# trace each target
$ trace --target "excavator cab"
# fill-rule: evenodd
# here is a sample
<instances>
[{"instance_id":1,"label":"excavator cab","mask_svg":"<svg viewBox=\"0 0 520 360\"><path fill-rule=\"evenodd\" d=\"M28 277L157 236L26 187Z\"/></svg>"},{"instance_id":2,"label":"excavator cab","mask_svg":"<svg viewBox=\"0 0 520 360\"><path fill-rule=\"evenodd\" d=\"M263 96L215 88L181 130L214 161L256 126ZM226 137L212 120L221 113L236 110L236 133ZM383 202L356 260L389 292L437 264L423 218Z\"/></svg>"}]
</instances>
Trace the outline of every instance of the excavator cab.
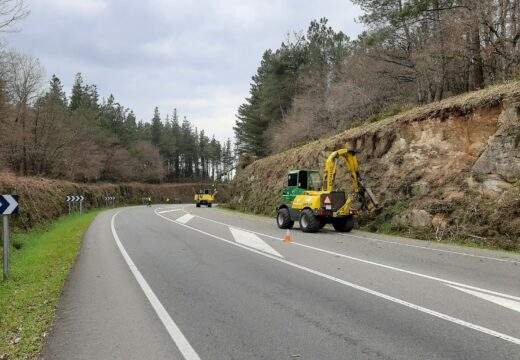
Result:
<instances>
[{"instance_id":1,"label":"excavator cab","mask_svg":"<svg viewBox=\"0 0 520 360\"><path fill-rule=\"evenodd\" d=\"M282 195L283 200L286 201L292 202L297 195L301 195L308 191L317 191L321 190L321 178L320 174L318 170L296 170L288 172L288 174L286 187L283 188Z\"/></svg>"}]
</instances>

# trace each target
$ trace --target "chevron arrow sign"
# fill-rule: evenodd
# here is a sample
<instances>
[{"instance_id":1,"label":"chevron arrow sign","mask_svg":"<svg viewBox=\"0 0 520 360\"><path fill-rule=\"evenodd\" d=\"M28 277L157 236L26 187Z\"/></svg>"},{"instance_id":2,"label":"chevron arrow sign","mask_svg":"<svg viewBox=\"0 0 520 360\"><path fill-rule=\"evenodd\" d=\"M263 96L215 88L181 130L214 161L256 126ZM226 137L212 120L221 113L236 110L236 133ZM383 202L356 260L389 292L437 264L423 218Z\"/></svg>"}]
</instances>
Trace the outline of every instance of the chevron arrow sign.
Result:
<instances>
[{"instance_id":1,"label":"chevron arrow sign","mask_svg":"<svg viewBox=\"0 0 520 360\"><path fill-rule=\"evenodd\" d=\"M84 201L85 197L83 196L79 196L74 195L70 196L66 196L67 202L75 202Z\"/></svg>"},{"instance_id":2,"label":"chevron arrow sign","mask_svg":"<svg viewBox=\"0 0 520 360\"><path fill-rule=\"evenodd\" d=\"M0 195L0 215L7 215L18 214L19 210L19 202L18 204L19 196L17 195Z\"/></svg>"}]
</instances>

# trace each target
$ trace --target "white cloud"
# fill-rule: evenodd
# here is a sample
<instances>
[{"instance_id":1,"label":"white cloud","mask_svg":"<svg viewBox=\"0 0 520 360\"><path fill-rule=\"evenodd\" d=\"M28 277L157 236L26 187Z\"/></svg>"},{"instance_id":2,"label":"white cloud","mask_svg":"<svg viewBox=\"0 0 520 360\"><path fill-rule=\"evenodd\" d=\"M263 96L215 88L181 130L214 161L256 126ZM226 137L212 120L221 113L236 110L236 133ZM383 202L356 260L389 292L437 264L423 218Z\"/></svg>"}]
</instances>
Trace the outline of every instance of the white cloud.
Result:
<instances>
[{"instance_id":1,"label":"white cloud","mask_svg":"<svg viewBox=\"0 0 520 360\"><path fill-rule=\"evenodd\" d=\"M342 30L353 37L361 31L361 26L353 21L359 14L359 9L346 0L303 1L299 0L97 0L39 0L30 3L31 15L19 25L23 32L6 35L10 45L40 58L48 74L58 74L69 92L76 72L82 72L87 83L96 84L102 96L107 97L112 92L120 103L135 110L139 119L149 120L157 104L164 116L175 107L199 128L204 128L208 134L214 133L221 140L232 136L236 110L248 95L249 85L265 49L278 47L288 31L306 30L311 20L327 17L335 30Z\"/></svg>"},{"instance_id":2,"label":"white cloud","mask_svg":"<svg viewBox=\"0 0 520 360\"><path fill-rule=\"evenodd\" d=\"M108 5L106 1L100 0L46 0L48 6L53 8L60 13L64 13L71 14L75 16L86 16L98 15L104 13L108 10Z\"/></svg>"}]
</instances>

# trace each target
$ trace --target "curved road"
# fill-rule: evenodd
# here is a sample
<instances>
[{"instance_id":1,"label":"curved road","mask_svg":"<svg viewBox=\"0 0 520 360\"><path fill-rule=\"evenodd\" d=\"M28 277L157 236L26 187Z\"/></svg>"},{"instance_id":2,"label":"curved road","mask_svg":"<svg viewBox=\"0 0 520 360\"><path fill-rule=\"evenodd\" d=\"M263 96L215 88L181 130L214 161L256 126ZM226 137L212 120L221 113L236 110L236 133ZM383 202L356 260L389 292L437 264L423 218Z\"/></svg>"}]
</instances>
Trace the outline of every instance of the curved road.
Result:
<instances>
[{"instance_id":1,"label":"curved road","mask_svg":"<svg viewBox=\"0 0 520 360\"><path fill-rule=\"evenodd\" d=\"M151 207L135 207L109 211L98 216L86 234L76 263L68 279L57 313L56 320L41 357L45 359L165 359L209 360L232 359L520 359L520 255L458 247L355 231L350 234L339 234L327 229L317 234L304 234L297 230L291 231L292 243L282 242L285 232L276 228L274 220L233 213L215 208L196 208L192 205L166 205Z\"/></svg>"}]
</instances>

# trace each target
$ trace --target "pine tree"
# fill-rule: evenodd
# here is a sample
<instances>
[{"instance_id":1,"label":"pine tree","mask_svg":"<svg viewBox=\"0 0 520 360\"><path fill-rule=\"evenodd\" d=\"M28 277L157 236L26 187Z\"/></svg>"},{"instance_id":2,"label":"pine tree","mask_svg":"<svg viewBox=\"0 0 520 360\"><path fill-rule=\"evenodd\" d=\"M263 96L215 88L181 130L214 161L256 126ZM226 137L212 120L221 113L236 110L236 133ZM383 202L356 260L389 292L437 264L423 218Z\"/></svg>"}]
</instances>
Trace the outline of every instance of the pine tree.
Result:
<instances>
[{"instance_id":1,"label":"pine tree","mask_svg":"<svg viewBox=\"0 0 520 360\"><path fill-rule=\"evenodd\" d=\"M70 109L74 111L74 110L78 109L81 105L83 100L83 91L84 91L82 74L78 72L75 76L75 80L72 89L71 97L70 102Z\"/></svg>"},{"instance_id":2,"label":"pine tree","mask_svg":"<svg viewBox=\"0 0 520 360\"><path fill-rule=\"evenodd\" d=\"M136 121L136 117L133 111L131 109L126 116L125 120L124 121L124 132L123 139L124 143L128 146L129 144L133 143L137 140L138 134L138 130Z\"/></svg>"},{"instance_id":3,"label":"pine tree","mask_svg":"<svg viewBox=\"0 0 520 360\"><path fill-rule=\"evenodd\" d=\"M175 147L173 151L173 157L175 176L178 177L180 176L180 150L181 142L180 138L181 130L179 123L178 115L177 113L177 109L175 108L172 115L171 128L172 126L171 132L171 136L174 140L175 144Z\"/></svg>"},{"instance_id":4,"label":"pine tree","mask_svg":"<svg viewBox=\"0 0 520 360\"><path fill-rule=\"evenodd\" d=\"M154 111L154 115L152 119L151 130L151 141L153 145L158 146L160 146L159 145L161 141L161 135L163 126L162 124L158 107L155 107Z\"/></svg>"},{"instance_id":5,"label":"pine tree","mask_svg":"<svg viewBox=\"0 0 520 360\"><path fill-rule=\"evenodd\" d=\"M59 101L60 102L65 106L67 106L67 99L64 89L63 91L63 86L60 80L56 75L52 75L52 77L50 83L50 87L49 94L53 97L55 101Z\"/></svg>"}]
</instances>

